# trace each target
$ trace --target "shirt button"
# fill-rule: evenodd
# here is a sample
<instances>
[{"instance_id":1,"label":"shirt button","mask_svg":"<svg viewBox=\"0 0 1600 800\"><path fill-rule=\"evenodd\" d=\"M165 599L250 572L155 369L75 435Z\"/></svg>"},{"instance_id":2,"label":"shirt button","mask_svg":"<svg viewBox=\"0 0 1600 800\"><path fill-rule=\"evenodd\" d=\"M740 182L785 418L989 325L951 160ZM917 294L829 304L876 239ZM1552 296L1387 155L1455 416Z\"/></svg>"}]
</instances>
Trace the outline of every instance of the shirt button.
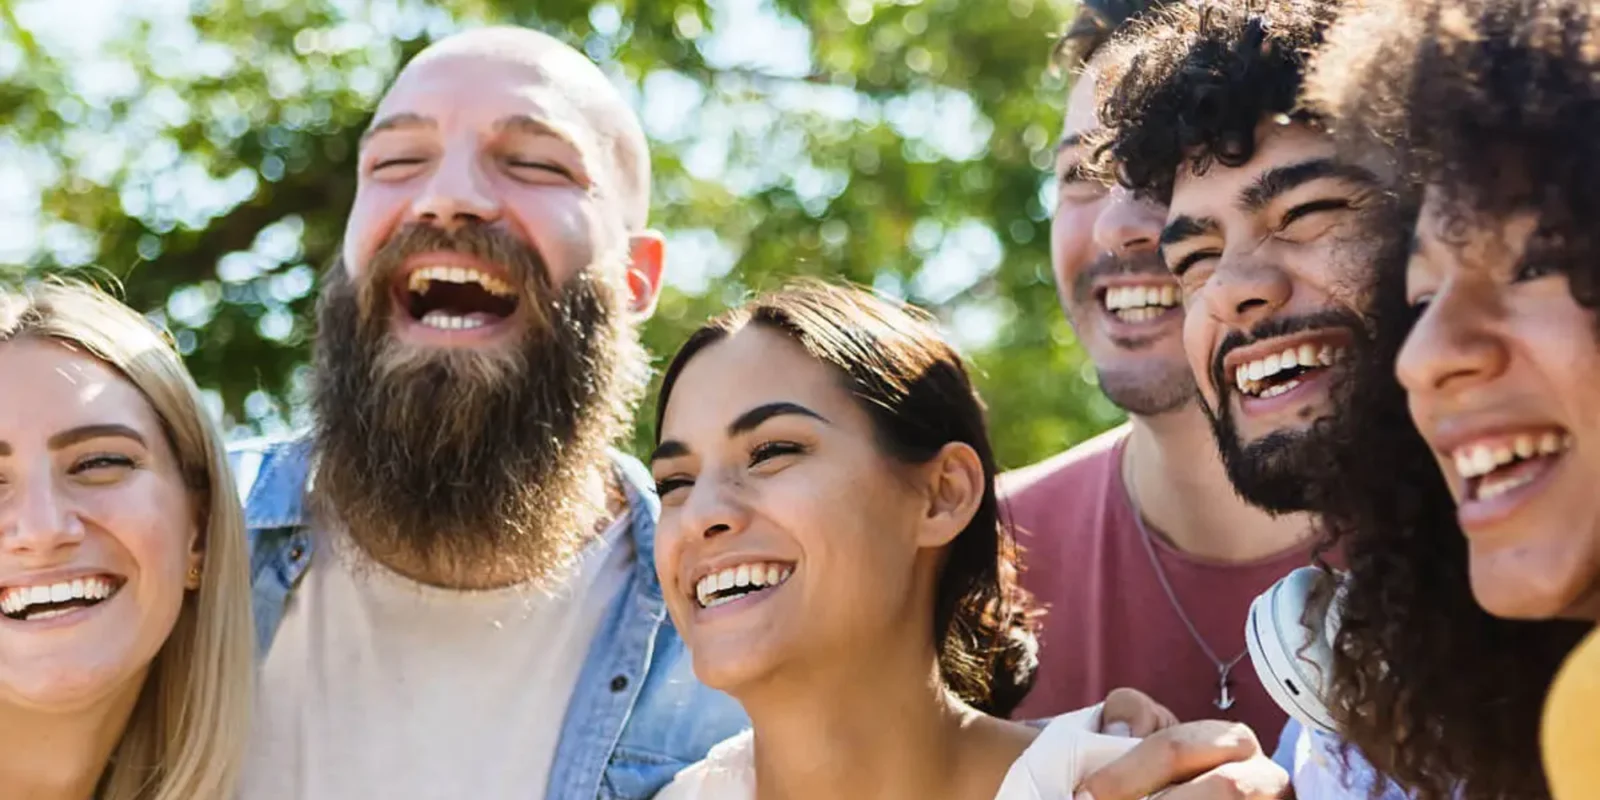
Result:
<instances>
[{"instance_id":1,"label":"shirt button","mask_svg":"<svg viewBox=\"0 0 1600 800\"><path fill-rule=\"evenodd\" d=\"M617 675L611 680L610 685L611 690L615 693L623 692L629 685L629 679L624 675Z\"/></svg>"},{"instance_id":2,"label":"shirt button","mask_svg":"<svg viewBox=\"0 0 1600 800\"><path fill-rule=\"evenodd\" d=\"M304 554L304 548L300 545L296 544L291 547L289 554L291 560L298 561L301 559Z\"/></svg>"}]
</instances>

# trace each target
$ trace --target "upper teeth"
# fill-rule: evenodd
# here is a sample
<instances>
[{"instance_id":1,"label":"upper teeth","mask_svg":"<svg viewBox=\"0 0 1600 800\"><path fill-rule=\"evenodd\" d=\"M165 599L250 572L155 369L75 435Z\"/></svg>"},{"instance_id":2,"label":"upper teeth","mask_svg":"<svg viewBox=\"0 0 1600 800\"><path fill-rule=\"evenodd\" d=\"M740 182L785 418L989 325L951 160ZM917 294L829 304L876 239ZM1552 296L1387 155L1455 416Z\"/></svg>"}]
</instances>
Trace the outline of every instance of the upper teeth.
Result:
<instances>
[{"instance_id":1,"label":"upper teeth","mask_svg":"<svg viewBox=\"0 0 1600 800\"><path fill-rule=\"evenodd\" d=\"M1458 475L1465 479L1480 477L1516 460L1557 453L1570 447L1571 437L1548 431L1538 435L1528 433L1520 434L1510 439L1491 443L1476 443L1458 448L1451 454Z\"/></svg>"},{"instance_id":2,"label":"upper teeth","mask_svg":"<svg viewBox=\"0 0 1600 800\"><path fill-rule=\"evenodd\" d=\"M1112 311L1149 306L1169 307L1177 305L1177 294L1176 287L1169 285L1158 285L1126 286L1108 288L1106 292L1104 302L1107 309Z\"/></svg>"},{"instance_id":3,"label":"upper teeth","mask_svg":"<svg viewBox=\"0 0 1600 800\"><path fill-rule=\"evenodd\" d=\"M714 598L713 594L733 588L749 586L775 586L785 581L792 573L792 567L780 564L764 563L750 563L727 568L703 577L696 583L696 595L700 606L709 608L733 598Z\"/></svg>"},{"instance_id":4,"label":"upper teeth","mask_svg":"<svg viewBox=\"0 0 1600 800\"><path fill-rule=\"evenodd\" d=\"M1280 353L1276 353L1239 365L1236 369L1235 377L1238 388L1242 391L1254 393L1261 388L1255 383L1285 370L1297 367L1308 367L1329 366L1337 362L1344 354L1344 348L1327 345L1319 346L1307 343L1296 347L1288 347Z\"/></svg>"},{"instance_id":5,"label":"upper teeth","mask_svg":"<svg viewBox=\"0 0 1600 800\"><path fill-rule=\"evenodd\" d=\"M78 599L100 600L110 596L113 591L113 584L105 579L92 577L45 585L7 587L0 590L0 612L9 615L24 613L32 606Z\"/></svg>"},{"instance_id":6,"label":"upper teeth","mask_svg":"<svg viewBox=\"0 0 1600 800\"><path fill-rule=\"evenodd\" d=\"M424 294L428 291L431 282L436 281L458 284L475 283L491 294L502 297L511 297L515 294L510 285L494 276L475 269L458 267L434 266L417 268L408 275L408 289L413 293Z\"/></svg>"}]
</instances>

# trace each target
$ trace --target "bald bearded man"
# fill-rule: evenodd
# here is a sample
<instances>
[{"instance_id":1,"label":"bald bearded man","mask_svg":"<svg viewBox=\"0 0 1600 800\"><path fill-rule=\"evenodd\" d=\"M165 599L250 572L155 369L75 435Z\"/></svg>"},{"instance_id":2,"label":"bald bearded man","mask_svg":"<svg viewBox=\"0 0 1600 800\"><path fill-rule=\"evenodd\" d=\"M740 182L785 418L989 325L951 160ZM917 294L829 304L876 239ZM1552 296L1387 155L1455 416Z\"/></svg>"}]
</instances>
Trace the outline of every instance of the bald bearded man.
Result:
<instances>
[{"instance_id":1,"label":"bald bearded man","mask_svg":"<svg viewBox=\"0 0 1600 800\"><path fill-rule=\"evenodd\" d=\"M321 287L315 348L314 431L295 439L245 444L233 450L251 537L262 690L241 797L247 800L386 798L647 798L711 746L748 724L736 703L696 683L684 646L667 619L652 560L658 502L642 464L610 448L627 428L646 381L647 363L634 327L653 310L662 275L663 241L646 227L650 181L648 151L637 120L594 63L550 37L523 29L491 28L437 42L406 66L382 100L360 147L358 189L340 254Z\"/></svg>"}]
</instances>

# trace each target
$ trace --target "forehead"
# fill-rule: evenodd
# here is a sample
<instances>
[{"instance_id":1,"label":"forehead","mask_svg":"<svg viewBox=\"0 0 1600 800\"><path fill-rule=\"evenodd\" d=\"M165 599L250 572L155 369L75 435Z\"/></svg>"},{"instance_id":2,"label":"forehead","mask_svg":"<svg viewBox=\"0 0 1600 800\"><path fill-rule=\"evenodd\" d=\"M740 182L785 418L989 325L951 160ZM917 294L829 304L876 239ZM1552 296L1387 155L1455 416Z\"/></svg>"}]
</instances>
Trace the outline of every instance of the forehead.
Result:
<instances>
[{"instance_id":1,"label":"forehead","mask_svg":"<svg viewBox=\"0 0 1600 800\"><path fill-rule=\"evenodd\" d=\"M1336 158L1337 149L1331 137L1306 125L1295 123L1284 125L1268 120L1257 126L1255 133L1255 149L1249 161L1236 167L1227 166L1212 159L1198 175L1187 161L1180 167L1174 181L1170 216L1175 217L1179 215L1222 217L1228 209L1236 208L1241 192L1269 170L1313 160Z\"/></svg>"},{"instance_id":2,"label":"forehead","mask_svg":"<svg viewBox=\"0 0 1600 800\"><path fill-rule=\"evenodd\" d=\"M0 344L0 372L28 390L0 392L0 431L13 440L19 431L33 431L46 435L77 425L116 422L152 433L159 427L155 413L141 392L117 371L98 359L62 343L30 339L22 339Z\"/></svg>"},{"instance_id":3,"label":"forehead","mask_svg":"<svg viewBox=\"0 0 1600 800\"><path fill-rule=\"evenodd\" d=\"M670 431L710 425L720 429L737 415L766 403L785 401L803 404L838 421L835 410L851 403L833 368L814 358L788 336L758 325L746 325L730 336L703 349L690 360L676 379L663 421L664 438L670 438Z\"/></svg>"},{"instance_id":4,"label":"forehead","mask_svg":"<svg viewBox=\"0 0 1600 800\"><path fill-rule=\"evenodd\" d=\"M560 80L556 70L541 62L509 59L504 56L455 53L416 60L403 71L378 106L375 121L399 114L415 114L431 119L442 128L475 128L494 124L508 117L526 115L554 124L576 139L589 139L595 135L569 82Z\"/></svg>"},{"instance_id":5,"label":"forehead","mask_svg":"<svg viewBox=\"0 0 1600 800\"><path fill-rule=\"evenodd\" d=\"M1093 61L1076 77L1068 95L1063 122L1063 137L1078 136L1099 127L1098 111L1095 96L1095 84L1098 78L1099 73Z\"/></svg>"}]
</instances>

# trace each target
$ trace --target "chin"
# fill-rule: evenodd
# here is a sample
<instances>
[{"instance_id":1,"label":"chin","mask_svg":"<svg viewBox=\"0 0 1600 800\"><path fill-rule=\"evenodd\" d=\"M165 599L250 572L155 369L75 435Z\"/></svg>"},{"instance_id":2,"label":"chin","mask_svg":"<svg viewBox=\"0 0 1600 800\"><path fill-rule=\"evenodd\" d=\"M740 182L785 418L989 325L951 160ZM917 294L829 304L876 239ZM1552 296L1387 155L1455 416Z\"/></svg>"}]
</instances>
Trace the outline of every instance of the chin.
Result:
<instances>
[{"instance_id":1,"label":"chin","mask_svg":"<svg viewBox=\"0 0 1600 800\"><path fill-rule=\"evenodd\" d=\"M1548 620L1569 616L1568 611L1582 599L1587 584L1573 577L1522 569L1498 569L1491 566L1480 567L1475 563L1471 570L1471 586L1474 597L1484 610L1497 617L1516 620Z\"/></svg>"},{"instance_id":2,"label":"chin","mask_svg":"<svg viewBox=\"0 0 1600 800\"><path fill-rule=\"evenodd\" d=\"M775 664L755 653L706 652L707 648L691 648L695 678L707 687L738 698L741 689L749 687L773 672Z\"/></svg>"}]
</instances>

